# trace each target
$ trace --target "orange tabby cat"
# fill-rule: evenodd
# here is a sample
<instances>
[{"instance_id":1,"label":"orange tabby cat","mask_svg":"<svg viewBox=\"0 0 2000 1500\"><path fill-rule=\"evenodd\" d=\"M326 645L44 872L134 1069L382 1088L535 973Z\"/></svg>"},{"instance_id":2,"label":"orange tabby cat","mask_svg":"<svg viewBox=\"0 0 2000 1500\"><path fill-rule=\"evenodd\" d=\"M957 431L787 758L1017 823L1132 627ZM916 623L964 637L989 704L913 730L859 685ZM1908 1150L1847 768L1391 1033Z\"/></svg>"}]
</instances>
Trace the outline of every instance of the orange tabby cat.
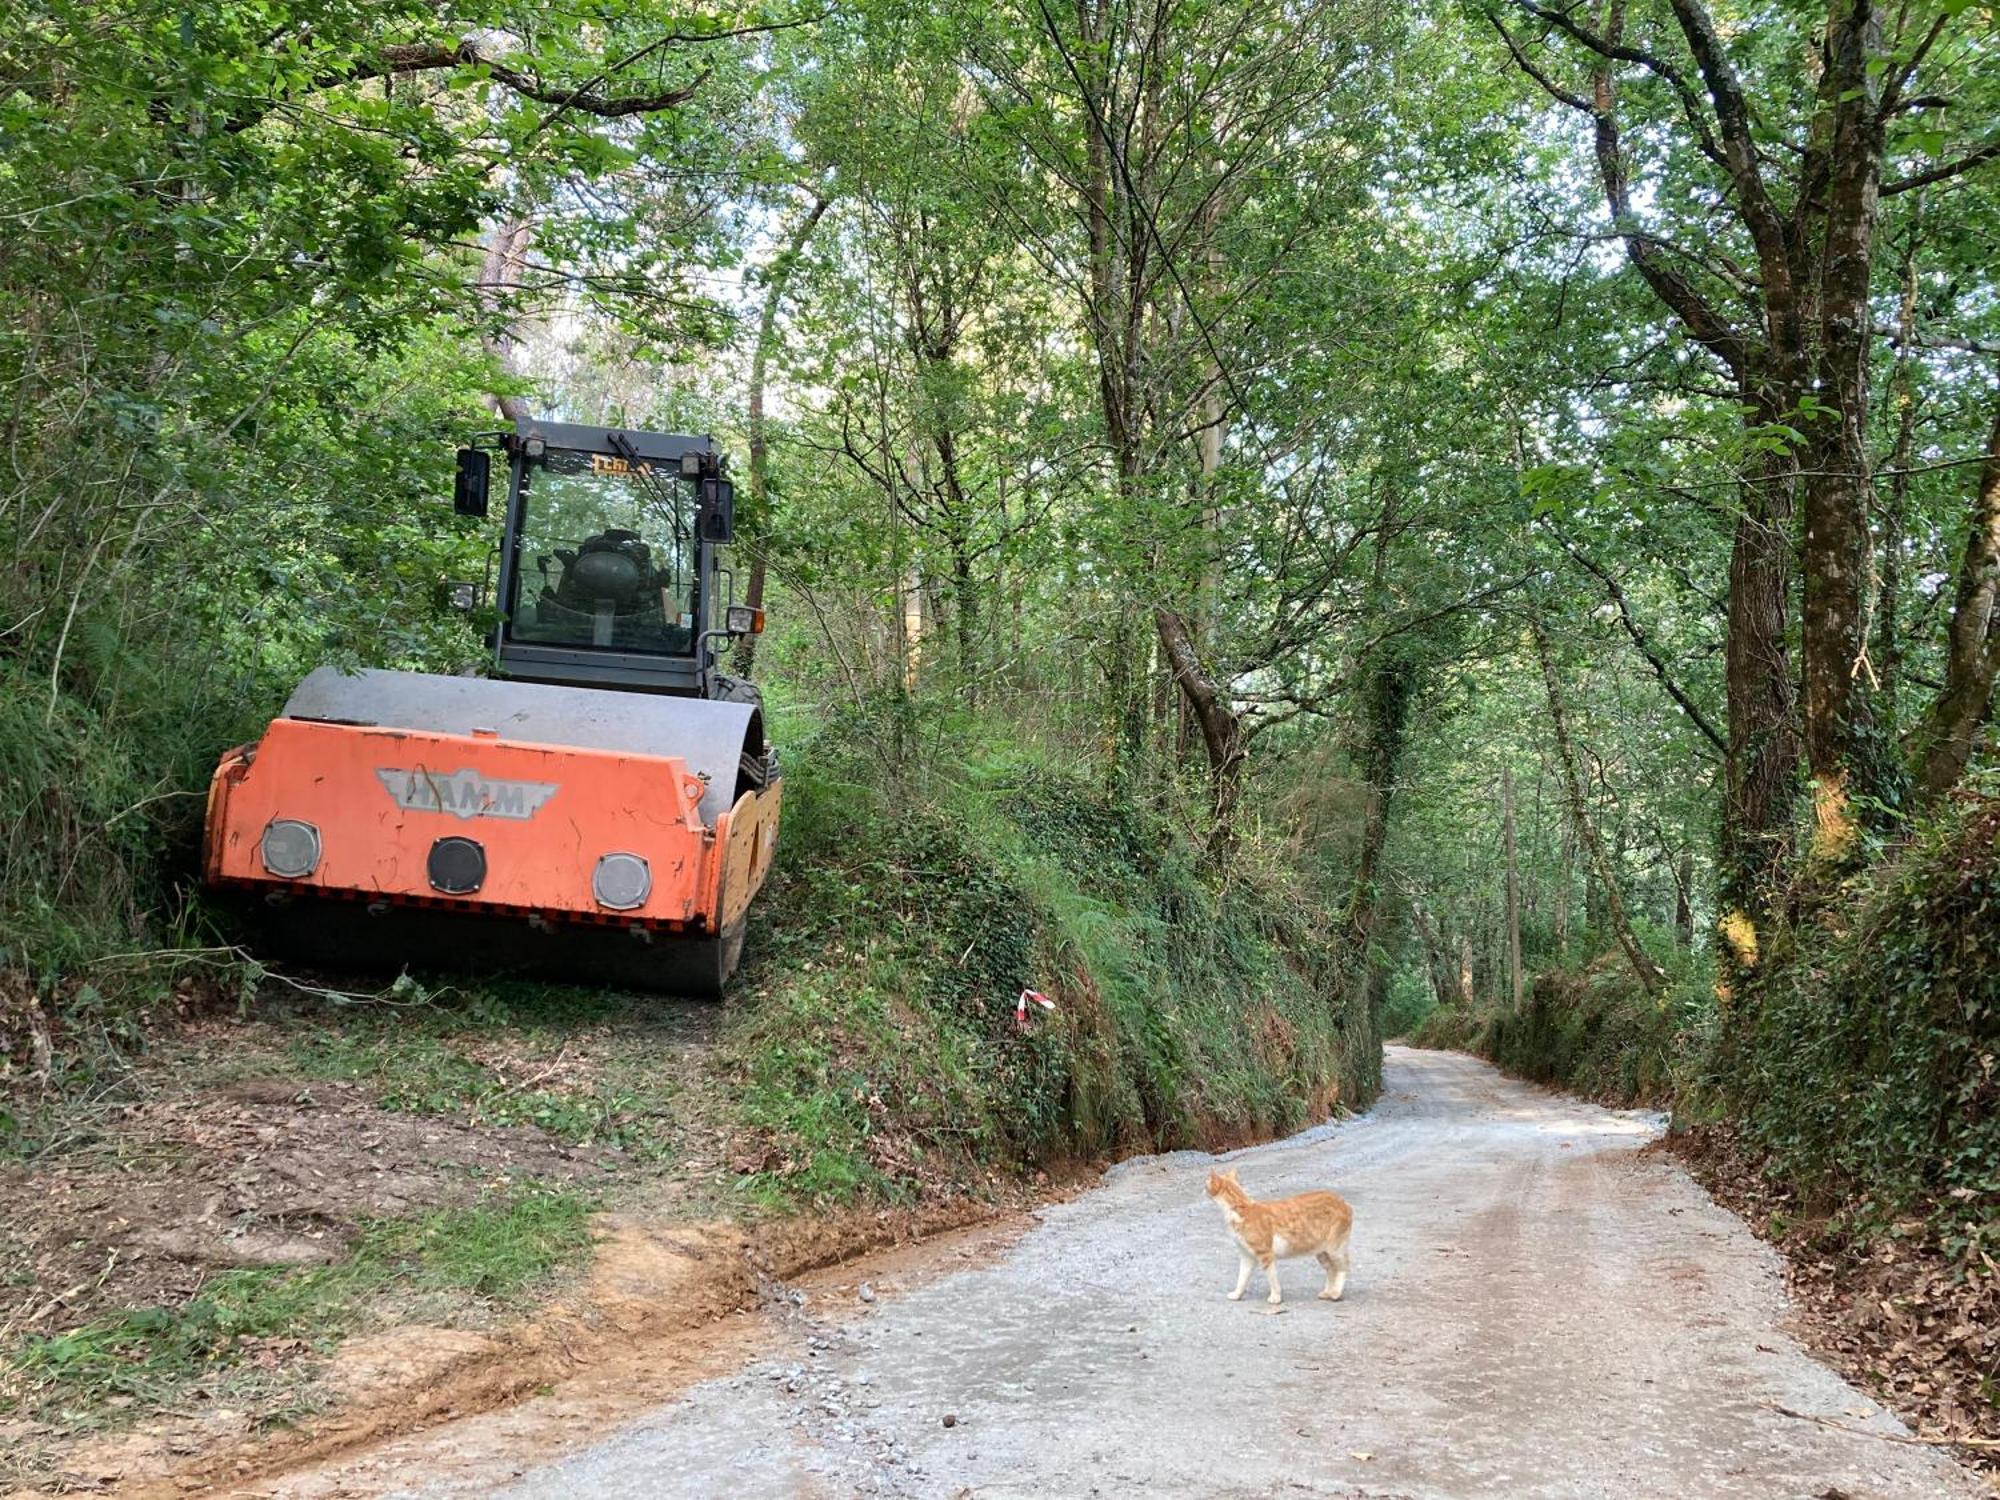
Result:
<instances>
[{"instance_id":1,"label":"orange tabby cat","mask_svg":"<svg viewBox=\"0 0 2000 1500\"><path fill-rule=\"evenodd\" d=\"M1255 1263L1263 1267L1269 1283L1268 1303L1282 1303L1276 1263L1281 1258L1313 1255L1327 1273L1320 1299L1340 1300L1350 1267L1348 1244L1352 1220L1352 1209L1341 1197L1329 1191L1314 1191L1279 1200L1260 1202L1252 1199L1238 1181L1234 1169L1209 1173L1207 1194L1217 1202L1239 1246L1240 1274L1230 1300L1241 1300Z\"/></svg>"}]
</instances>

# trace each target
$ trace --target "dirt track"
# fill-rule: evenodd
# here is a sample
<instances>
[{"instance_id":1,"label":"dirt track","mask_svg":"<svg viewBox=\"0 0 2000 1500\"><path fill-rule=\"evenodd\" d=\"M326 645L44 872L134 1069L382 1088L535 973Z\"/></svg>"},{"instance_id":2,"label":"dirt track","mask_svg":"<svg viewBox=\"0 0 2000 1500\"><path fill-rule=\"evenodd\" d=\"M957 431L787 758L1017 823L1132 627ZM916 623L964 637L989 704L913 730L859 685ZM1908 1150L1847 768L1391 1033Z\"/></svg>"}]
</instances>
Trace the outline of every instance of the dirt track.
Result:
<instances>
[{"instance_id":1,"label":"dirt track","mask_svg":"<svg viewBox=\"0 0 2000 1500\"><path fill-rule=\"evenodd\" d=\"M1639 1151L1658 1131L1652 1117L1598 1109L1517 1084L1462 1056L1390 1049L1386 1097L1367 1118L1234 1154L1247 1186L1262 1196L1330 1184L1355 1204L1355 1274L1343 1303L1316 1302L1317 1267L1288 1263L1284 1309L1225 1301L1236 1260L1201 1186L1209 1158L1188 1154L1128 1163L986 1264L864 1299L831 1283L759 1332L748 1365L702 1383L608 1435L573 1430L574 1451L557 1455L513 1414L445 1428L378 1454L256 1490L262 1495L759 1496L1157 1495L1827 1497L1977 1496L1985 1489L1935 1450L1884 1439L1902 1429L1788 1338L1781 1285L1773 1257L1666 1159Z\"/></svg>"}]
</instances>

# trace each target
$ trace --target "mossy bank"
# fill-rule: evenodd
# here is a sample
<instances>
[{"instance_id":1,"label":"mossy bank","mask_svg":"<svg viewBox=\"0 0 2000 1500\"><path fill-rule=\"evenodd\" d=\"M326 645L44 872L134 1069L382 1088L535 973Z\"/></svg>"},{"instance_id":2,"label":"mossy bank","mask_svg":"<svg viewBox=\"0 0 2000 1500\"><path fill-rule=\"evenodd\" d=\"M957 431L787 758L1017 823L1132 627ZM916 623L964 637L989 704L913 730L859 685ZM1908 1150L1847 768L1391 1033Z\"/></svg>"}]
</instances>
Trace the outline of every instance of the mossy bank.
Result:
<instances>
[{"instance_id":1,"label":"mossy bank","mask_svg":"<svg viewBox=\"0 0 2000 1500\"><path fill-rule=\"evenodd\" d=\"M1344 969L1322 905L1285 876L1240 870L1220 881L1198 869L1196 848L1178 829L1093 785L1026 760L968 758L950 779L902 783L823 736L808 747L789 783L783 858L725 1034L748 1122L764 1145L758 1187L779 1196L909 1195L932 1185L1051 1162L1188 1146L1215 1146L1292 1131L1338 1107L1363 1108L1380 1085L1380 1035L1365 989ZM1054 1008L1019 1007L1022 991L1044 995Z\"/></svg>"}]
</instances>

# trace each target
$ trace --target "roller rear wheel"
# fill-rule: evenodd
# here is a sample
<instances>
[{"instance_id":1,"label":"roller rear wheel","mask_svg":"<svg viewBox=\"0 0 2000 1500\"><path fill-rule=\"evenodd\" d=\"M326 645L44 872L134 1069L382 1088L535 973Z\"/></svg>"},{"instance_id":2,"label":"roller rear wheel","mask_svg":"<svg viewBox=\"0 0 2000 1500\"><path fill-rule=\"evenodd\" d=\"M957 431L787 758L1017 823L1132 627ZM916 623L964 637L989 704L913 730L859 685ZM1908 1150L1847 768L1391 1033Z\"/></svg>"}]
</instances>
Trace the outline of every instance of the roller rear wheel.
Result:
<instances>
[{"instance_id":1,"label":"roller rear wheel","mask_svg":"<svg viewBox=\"0 0 2000 1500\"><path fill-rule=\"evenodd\" d=\"M532 976L567 984L624 988L695 998L718 999L741 957L745 933L744 920L715 936L679 938L656 935L648 942L619 927L583 925L536 929L521 920L399 906L371 913L359 902L304 899L273 906L253 902L247 912L254 948L274 959L287 959L333 970L368 970L392 973L404 967Z\"/></svg>"}]
</instances>

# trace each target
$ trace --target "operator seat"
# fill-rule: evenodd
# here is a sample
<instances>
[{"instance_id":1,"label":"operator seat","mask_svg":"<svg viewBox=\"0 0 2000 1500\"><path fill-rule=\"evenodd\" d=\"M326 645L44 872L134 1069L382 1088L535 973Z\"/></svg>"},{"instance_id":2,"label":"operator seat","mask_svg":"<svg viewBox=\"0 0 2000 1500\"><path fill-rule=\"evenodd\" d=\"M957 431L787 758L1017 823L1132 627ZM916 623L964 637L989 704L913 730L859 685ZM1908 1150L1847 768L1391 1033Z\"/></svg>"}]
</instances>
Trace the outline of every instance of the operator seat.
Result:
<instances>
[{"instance_id":1,"label":"operator seat","mask_svg":"<svg viewBox=\"0 0 2000 1500\"><path fill-rule=\"evenodd\" d=\"M545 587L544 595L564 607L580 613L592 613L602 600L611 602L614 613L625 614L644 610L654 603L655 579L649 546L634 531L611 528L585 540L576 550L557 549L555 555L563 570L553 589Z\"/></svg>"}]
</instances>

